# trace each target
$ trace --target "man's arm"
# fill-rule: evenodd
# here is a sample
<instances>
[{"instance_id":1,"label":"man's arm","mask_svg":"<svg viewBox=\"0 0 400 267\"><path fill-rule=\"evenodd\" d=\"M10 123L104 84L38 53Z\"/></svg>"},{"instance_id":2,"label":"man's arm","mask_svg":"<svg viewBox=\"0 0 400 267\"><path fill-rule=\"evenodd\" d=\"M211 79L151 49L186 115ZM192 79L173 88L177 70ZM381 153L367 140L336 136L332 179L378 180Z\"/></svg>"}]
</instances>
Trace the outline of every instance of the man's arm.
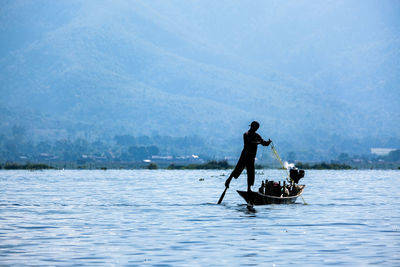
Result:
<instances>
[{"instance_id":1,"label":"man's arm","mask_svg":"<svg viewBox=\"0 0 400 267\"><path fill-rule=\"evenodd\" d=\"M256 136L258 137L257 140L258 138L257 142L258 144L262 144L264 146L270 146L268 145L272 142L269 138L266 142L260 135Z\"/></svg>"},{"instance_id":2,"label":"man's arm","mask_svg":"<svg viewBox=\"0 0 400 267\"><path fill-rule=\"evenodd\" d=\"M272 141L270 139L266 140L268 141L262 140L262 143L260 143L264 146L269 146Z\"/></svg>"}]
</instances>

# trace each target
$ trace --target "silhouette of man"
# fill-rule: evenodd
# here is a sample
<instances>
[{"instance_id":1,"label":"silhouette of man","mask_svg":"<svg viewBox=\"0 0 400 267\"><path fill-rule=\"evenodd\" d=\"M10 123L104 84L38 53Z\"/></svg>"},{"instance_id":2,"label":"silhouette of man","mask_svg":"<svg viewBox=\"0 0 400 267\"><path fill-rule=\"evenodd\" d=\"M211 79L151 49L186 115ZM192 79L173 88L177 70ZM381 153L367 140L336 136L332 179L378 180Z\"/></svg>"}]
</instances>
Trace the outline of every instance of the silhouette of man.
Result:
<instances>
[{"instance_id":1,"label":"silhouette of man","mask_svg":"<svg viewBox=\"0 0 400 267\"><path fill-rule=\"evenodd\" d=\"M250 125L250 129L244 133L243 138L244 142L244 146L239 159L235 168L227 180L226 179L225 185L228 189L233 176L236 180L239 177L245 167L246 167L247 171L247 191L249 192L251 191L251 187L254 183L255 177L255 160L257 149L258 143L264 146L268 146L272 142L269 138L268 141L263 140L260 135L255 132L259 129L259 124L257 121L253 121Z\"/></svg>"}]
</instances>

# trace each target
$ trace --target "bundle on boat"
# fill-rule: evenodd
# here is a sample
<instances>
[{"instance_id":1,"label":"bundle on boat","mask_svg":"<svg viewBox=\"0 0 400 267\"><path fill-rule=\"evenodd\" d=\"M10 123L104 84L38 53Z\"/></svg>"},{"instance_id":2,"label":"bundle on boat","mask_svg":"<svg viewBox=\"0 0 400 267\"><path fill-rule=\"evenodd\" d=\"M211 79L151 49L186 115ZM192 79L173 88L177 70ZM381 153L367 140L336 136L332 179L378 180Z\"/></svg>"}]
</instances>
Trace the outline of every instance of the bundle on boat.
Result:
<instances>
[{"instance_id":1,"label":"bundle on boat","mask_svg":"<svg viewBox=\"0 0 400 267\"><path fill-rule=\"evenodd\" d=\"M277 204L293 204L302 193L304 189L305 185L299 185L298 183L300 179L304 177L305 173L304 170L299 170L296 168L291 168L289 172L290 183L289 181L287 184L285 180L283 183L279 182L266 180L262 182L259 188L258 192L237 191L245 200L246 202L254 205Z\"/></svg>"},{"instance_id":2,"label":"bundle on boat","mask_svg":"<svg viewBox=\"0 0 400 267\"><path fill-rule=\"evenodd\" d=\"M299 185L293 183L289 184L290 183L287 184L285 180L281 186L281 184L280 180L279 182L271 181L266 180L265 183L263 180L258 192L262 194L271 196L282 197L294 196L298 194L302 187Z\"/></svg>"}]
</instances>

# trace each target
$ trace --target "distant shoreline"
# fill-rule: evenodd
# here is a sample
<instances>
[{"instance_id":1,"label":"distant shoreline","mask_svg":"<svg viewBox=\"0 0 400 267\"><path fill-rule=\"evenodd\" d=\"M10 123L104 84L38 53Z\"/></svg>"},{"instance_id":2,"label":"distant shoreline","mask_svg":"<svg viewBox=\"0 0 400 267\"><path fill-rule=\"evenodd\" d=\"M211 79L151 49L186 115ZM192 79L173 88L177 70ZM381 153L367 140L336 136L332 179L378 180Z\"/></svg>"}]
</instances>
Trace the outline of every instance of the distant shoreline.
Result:
<instances>
[{"instance_id":1,"label":"distant shoreline","mask_svg":"<svg viewBox=\"0 0 400 267\"><path fill-rule=\"evenodd\" d=\"M160 166L153 162L144 164L145 163L121 163L117 162L101 163L93 163L80 165L69 162L69 163L61 162L63 163L21 163L9 162L0 164L0 170L60 170L64 169L75 170L127 170L144 169L155 170L159 169L170 170L226 170L233 169L234 165L229 165L227 161L223 160L221 161L211 161L201 164L176 164L172 163L168 165L160 165ZM352 165L341 163L328 163L324 162L312 163L304 163L300 162L295 164L298 169L313 170L366 170L370 169L381 170L400 170L400 164L392 163L378 165L374 164ZM265 166L256 164L256 169L281 169L271 166Z\"/></svg>"}]
</instances>

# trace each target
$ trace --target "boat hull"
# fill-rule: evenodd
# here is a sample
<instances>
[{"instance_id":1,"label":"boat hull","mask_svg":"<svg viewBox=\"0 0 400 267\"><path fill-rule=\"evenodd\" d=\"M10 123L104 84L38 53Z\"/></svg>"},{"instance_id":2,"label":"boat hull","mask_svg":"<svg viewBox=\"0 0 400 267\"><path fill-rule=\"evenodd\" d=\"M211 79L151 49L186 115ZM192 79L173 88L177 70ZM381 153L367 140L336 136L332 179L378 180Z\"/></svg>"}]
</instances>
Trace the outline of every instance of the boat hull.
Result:
<instances>
[{"instance_id":1,"label":"boat hull","mask_svg":"<svg viewBox=\"0 0 400 267\"><path fill-rule=\"evenodd\" d=\"M252 191L250 192L237 190L237 191L241 197L243 197L247 204L248 203L254 205L258 205L279 204L291 204L295 203L297 199L303 192L305 186L303 185L302 184L300 191L297 195L293 196L285 197L279 197L262 194L258 192L254 192Z\"/></svg>"}]
</instances>

